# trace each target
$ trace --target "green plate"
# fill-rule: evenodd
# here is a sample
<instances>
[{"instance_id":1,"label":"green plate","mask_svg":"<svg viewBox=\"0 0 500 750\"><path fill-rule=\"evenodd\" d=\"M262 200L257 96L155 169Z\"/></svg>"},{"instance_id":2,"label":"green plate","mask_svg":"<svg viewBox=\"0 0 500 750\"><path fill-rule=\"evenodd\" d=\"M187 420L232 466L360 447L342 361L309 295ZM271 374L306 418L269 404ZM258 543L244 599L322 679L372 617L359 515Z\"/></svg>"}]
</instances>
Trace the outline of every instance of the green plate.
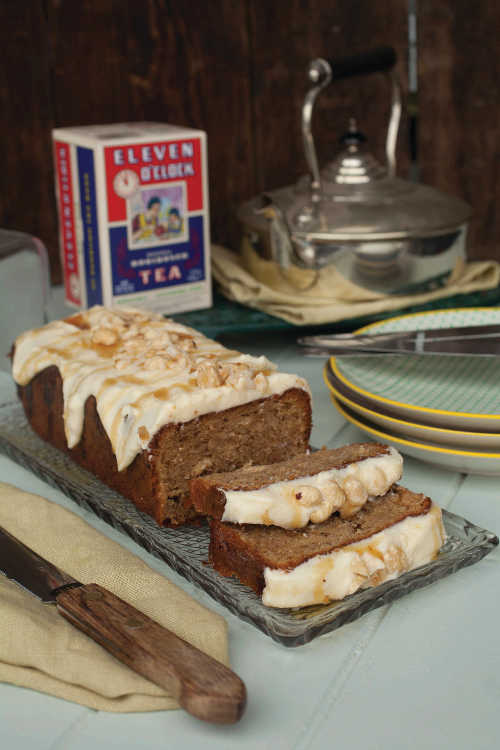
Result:
<instances>
[{"instance_id":1,"label":"green plate","mask_svg":"<svg viewBox=\"0 0 500 750\"><path fill-rule=\"evenodd\" d=\"M425 440L415 440L407 439L381 428L372 422L358 415L354 411L331 396L332 401L339 412L350 422L357 427L370 438L383 443L392 445L397 448L400 452L422 461L436 465L449 470L487 476L500 476L500 453L494 453L459 449L455 447L447 447Z\"/></svg>"},{"instance_id":2,"label":"green plate","mask_svg":"<svg viewBox=\"0 0 500 750\"><path fill-rule=\"evenodd\" d=\"M360 396L369 400L375 409L381 407L392 415L401 419L416 418L422 422L451 429L500 432L500 358L488 358L467 356L459 357L432 355L414 356L374 356L359 357L344 356L331 359L331 366L334 373L355 398ZM476 308L431 311L398 317L363 328L372 332L395 331L500 323L500 308Z\"/></svg>"}]
</instances>

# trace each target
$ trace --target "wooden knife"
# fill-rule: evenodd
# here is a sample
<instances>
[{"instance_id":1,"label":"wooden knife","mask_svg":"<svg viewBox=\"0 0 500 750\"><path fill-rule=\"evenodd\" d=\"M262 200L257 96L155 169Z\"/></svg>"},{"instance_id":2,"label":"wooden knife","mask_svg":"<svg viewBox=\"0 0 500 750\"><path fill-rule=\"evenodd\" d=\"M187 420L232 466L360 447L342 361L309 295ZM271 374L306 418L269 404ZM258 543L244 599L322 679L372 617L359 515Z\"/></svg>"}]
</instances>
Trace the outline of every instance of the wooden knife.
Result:
<instances>
[{"instance_id":1,"label":"wooden knife","mask_svg":"<svg viewBox=\"0 0 500 750\"><path fill-rule=\"evenodd\" d=\"M246 702L246 688L240 678L228 668L157 623L138 610L98 584L82 584L37 554L0 527L0 572L46 603L55 604L59 613L72 624L133 670L166 690L187 712L202 720L224 724L234 723L241 718Z\"/></svg>"}]
</instances>

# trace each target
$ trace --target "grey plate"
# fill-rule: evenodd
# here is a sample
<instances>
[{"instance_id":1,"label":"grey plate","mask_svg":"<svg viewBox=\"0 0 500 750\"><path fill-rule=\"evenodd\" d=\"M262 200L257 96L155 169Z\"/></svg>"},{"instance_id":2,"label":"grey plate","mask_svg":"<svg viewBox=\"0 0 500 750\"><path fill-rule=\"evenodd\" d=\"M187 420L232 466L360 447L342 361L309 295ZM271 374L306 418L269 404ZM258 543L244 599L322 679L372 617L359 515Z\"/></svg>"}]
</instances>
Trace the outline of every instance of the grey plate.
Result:
<instances>
[{"instance_id":1,"label":"grey plate","mask_svg":"<svg viewBox=\"0 0 500 750\"><path fill-rule=\"evenodd\" d=\"M489 553L499 541L493 533L476 526L459 516L443 510L444 521L448 540L436 560L377 587L360 591L339 602L297 609L278 610L266 608L251 590L232 579L223 577L207 565L209 537L208 527L189 526L172 529L159 527L149 516L137 510L131 502L106 486L63 453L43 441L32 431L25 418L22 407L17 402L0 405L0 450L11 458L66 494L79 504L129 536L148 551L165 562L182 575L195 583L239 617L253 624L276 641L290 647L302 645L414 590L426 586L463 567L473 564Z\"/></svg>"}]
</instances>

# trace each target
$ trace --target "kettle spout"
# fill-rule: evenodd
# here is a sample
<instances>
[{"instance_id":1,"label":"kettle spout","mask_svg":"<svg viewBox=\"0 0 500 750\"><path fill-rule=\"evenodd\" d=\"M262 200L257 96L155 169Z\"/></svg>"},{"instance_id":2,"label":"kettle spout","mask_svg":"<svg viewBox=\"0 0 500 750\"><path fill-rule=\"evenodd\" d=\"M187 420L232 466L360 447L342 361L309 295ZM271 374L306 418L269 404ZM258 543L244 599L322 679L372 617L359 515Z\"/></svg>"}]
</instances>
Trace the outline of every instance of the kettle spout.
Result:
<instances>
[{"instance_id":1,"label":"kettle spout","mask_svg":"<svg viewBox=\"0 0 500 750\"><path fill-rule=\"evenodd\" d=\"M280 270L282 276L291 286L300 291L306 291L314 286L317 282L319 273L315 266L316 257L314 248L306 243L299 243L301 251L297 255L297 250L284 212L272 199L268 194L262 194L261 199L261 205L255 209L256 213L264 216L269 222L269 229L271 252L272 258ZM297 268L297 264L302 268L310 269L304 272Z\"/></svg>"},{"instance_id":2,"label":"kettle spout","mask_svg":"<svg viewBox=\"0 0 500 750\"><path fill-rule=\"evenodd\" d=\"M255 213L262 215L269 221L270 227L270 242L272 257L279 267L286 270L290 266L292 254L292 243L290 231L284 214L282 210L272 199L268 194L261 195L261 206L255 209Z\"/></svg>"}]
</instances>

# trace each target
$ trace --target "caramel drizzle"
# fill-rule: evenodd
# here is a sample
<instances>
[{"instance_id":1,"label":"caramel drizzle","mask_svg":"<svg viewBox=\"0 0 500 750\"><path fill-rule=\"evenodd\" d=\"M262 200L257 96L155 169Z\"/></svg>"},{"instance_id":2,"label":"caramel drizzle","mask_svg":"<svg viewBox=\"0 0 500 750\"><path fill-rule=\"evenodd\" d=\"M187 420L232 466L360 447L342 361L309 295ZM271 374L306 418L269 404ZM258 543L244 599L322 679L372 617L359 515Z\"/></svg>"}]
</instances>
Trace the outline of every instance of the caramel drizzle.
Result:
<instances>
[{"instance_id":1,"label":"caramel drizzle","mask_svg":"<svg viewBox=\"0 0 500 750\"><path fill-rule=\"evenodd\" d=\"M356 550L360 556L367 552L377 558L385 564L385 559L383 553L378 549L374 545L368 544L365 548Z\"/></svg>"},{"instance_id":2,"label":"caramel drizzle","mask_svg":"<svg viewBox=\"0 0 500 750\"><path fill-rule=\"evenodd\" d=\"M36 366L37 360L43 360L49 355L53 355L53 359L49 357L48 362L52 365L58 366L61 360L69 360L68 354L70 350L68 347L60 349L54 346L48 346L42 350L35 348L26 358L18 374L18 380L22 385L34 376L32 374L34 365L35 375L38 368Z\"/></svg>"},{"instance_id":3,"label":"caramel drizzle","mask_svg":"<svg viewBox=\"0 0 500 750\"><path fill-rule=\"evenodd\" d=\"M86 350L90 350L94 352L98 358L108 360L112 358L120 348L120 342L110 345L92 343L88 329L78 328L73 332L69 332L63 335L64 346L50 345L45 347L41 350L37 348L26 358L18 374L18 379L22 382L28 379L34 365L36 369L37 360L42 360L47 358L51 365L58 366L61 371L64 362L75 361L75 355Z\"/></svg>"},{"instance_id":4,"label":"caramel drizzle","mask_svg":"<svg viewBox=\"0 0 500 750\"><path fill-rule=\"evenodd\" d=\"M191 392L197 381L191 378L187 383L185 383L178 381L173 383L167 387L162 387L152 391L150 390L139 397L131 406L135 408L140 408L143 401L153 396L160 401L168 401L171 395L171 393L175 388L187 392Z\"/></svg>"},{"instance_id":5,"label":"caramel drizzle","mask_svg":"<svg viewBox=\"0 0 500 750\"><path fill-rule=\"evenodd\" d=\"M32 336L35 342L34 351L27 355L19 369L18 382L25 383L44 367L55 365L59 370L63 381L69 374L72 379L72 387L64 405L64 420L66 428L71 411L67 404L89 377L99 377L100 385L92 393L100 404L104 397L106 412L111 415L125 395L121 387L115 397L106 391L114 386L141 386L145 391L128 408L140 409L144 401L152 398L162 402L168 401L175 390L189 393L198 387L197 379L188 375L204 360L214 360L225 361L241 357L241 353L224 347L202 335L171 329L161 321L157 331L164 331L177 340L193 339L196 345L196 353L185 354L191 358L192 366L185 374L188 380L184 382L177 381L168 386L158 387L156 375L168 378L169 373L152 371L144 377L124 373L117 377L105 377L106 371L114 370L113 358L122 351L127 354L121 334L114 344L108 345L92 342L92 336L99 323L98 319L91 324L84 314L78 313L65 320L75 329L60 332L57 342L41 349L36 346L36 336ZM125 421L120 408L112 420L109 436L115 455L121 423ZM139 331L153 322L147 317L142 320L132 320ZM94 353L96 359L91 358L77 358L86 351ZM79 373L79 366L84 367L84 375ZM272 374L273 370L268 369L260 372ZM148 347L145 340L145 353ZM48 363L37 367L41 362ZM131 363L134 368L139 365Z\"/></svg>"},{"instance_id":6,"label":"caramel drizzle","mask_svg":"<svg viewBox=\"0 0 500 750\"><path fill-rule=\"evenodd\" d=\"M68 396L68 398L64 400L64 408L63 415L65 428L69 417L69 408L68 403L73 395L77 392L86 379L90 377L94 379L98 373L109 371L109 365L105 364L101 364L100 366L95 366L91 373L87 372L81 374L79 378L75 378L71 392ZM101 396L106 379L103 384L99 389L95 395L97 402ZM64 379L65 375L67 375L67 368L60 366L61 377ZM69 438L68 434L65 435Z\"/></svg>"},{"instance_id":7,"label":"caramel drizzle","mask_svg":"<svg viewBox=\"0 0 500 750\"><path fill-rule=\"evenodd\" d=\"M335 563L335 558L325 558L325 559L317 561L314 567L314 570L318 577L318 579L313 592L314 603L326 603L330 601L330 599L325 592L324 587L328 574L333 570Z\"/></svg>"},{"instance_id":8,"label":"caramel drizzle","mask_svg":"<svg viewBox=\"0 0 500 750\"><path fill-rule=\"evenodd\" d=\"M144 442L149 441L150 437L150 435L147 429L144 425L140 425L138 429L138 435L140 439L140 440Z\"/></svg>"},{"instance_id":9,"label":"caramel drizzle","mask_svg":"<svg viewBox=\"0 0 500 750\"><path fill-rule=\"evenodd\" d=\"M106 359L110 359L114 357L122 348L122 343L119 339L116 343L110 345L92 342L91 340L84 341L82 343L82 348L89 349L93 351L101 358Z\"/></svg>"},{"instance_id":10,"label":"caramel drizzle","mask_svg":"<svg viewBox=\"0 0 500 750\"><path fill-rule=\"evenodd\" d=\"M185 392L189 392L193 390L193 385L197 382L192 379L188 383L176 382L168 387L164 387L154 390L149 389L132 403L129 408L140 410L143 402L153 397L159 401L168 401L170 397L170 392L174 389L179 389ZM127 421L119 409L113 420L110 430L110 440L115 451L118 440L118 435L121 424ZM129 377L126 382L141 385L147 387L147 383L135 377ZM109 378L103 384L100 390L100 394L103 388L121 381L121 379L115 378ZM107 404L108 408L112 409L120 399L121 393L117 397Z\"/></svg>"},{"instance_id":11,"label":"caramel drizzle","mask_svg":"<svg viewBox=\"0 0 500 750\"><path fill-rule=\"evenodd\" d=\"M98 396L101 396L103 392L106 388L111 387L117 384L144 385L144 380L136 376L132 375L128 375L124 374L121 378L112 377L106 378L101 385L100 390L99 388Z\"/></svg>"}]
</instances>

